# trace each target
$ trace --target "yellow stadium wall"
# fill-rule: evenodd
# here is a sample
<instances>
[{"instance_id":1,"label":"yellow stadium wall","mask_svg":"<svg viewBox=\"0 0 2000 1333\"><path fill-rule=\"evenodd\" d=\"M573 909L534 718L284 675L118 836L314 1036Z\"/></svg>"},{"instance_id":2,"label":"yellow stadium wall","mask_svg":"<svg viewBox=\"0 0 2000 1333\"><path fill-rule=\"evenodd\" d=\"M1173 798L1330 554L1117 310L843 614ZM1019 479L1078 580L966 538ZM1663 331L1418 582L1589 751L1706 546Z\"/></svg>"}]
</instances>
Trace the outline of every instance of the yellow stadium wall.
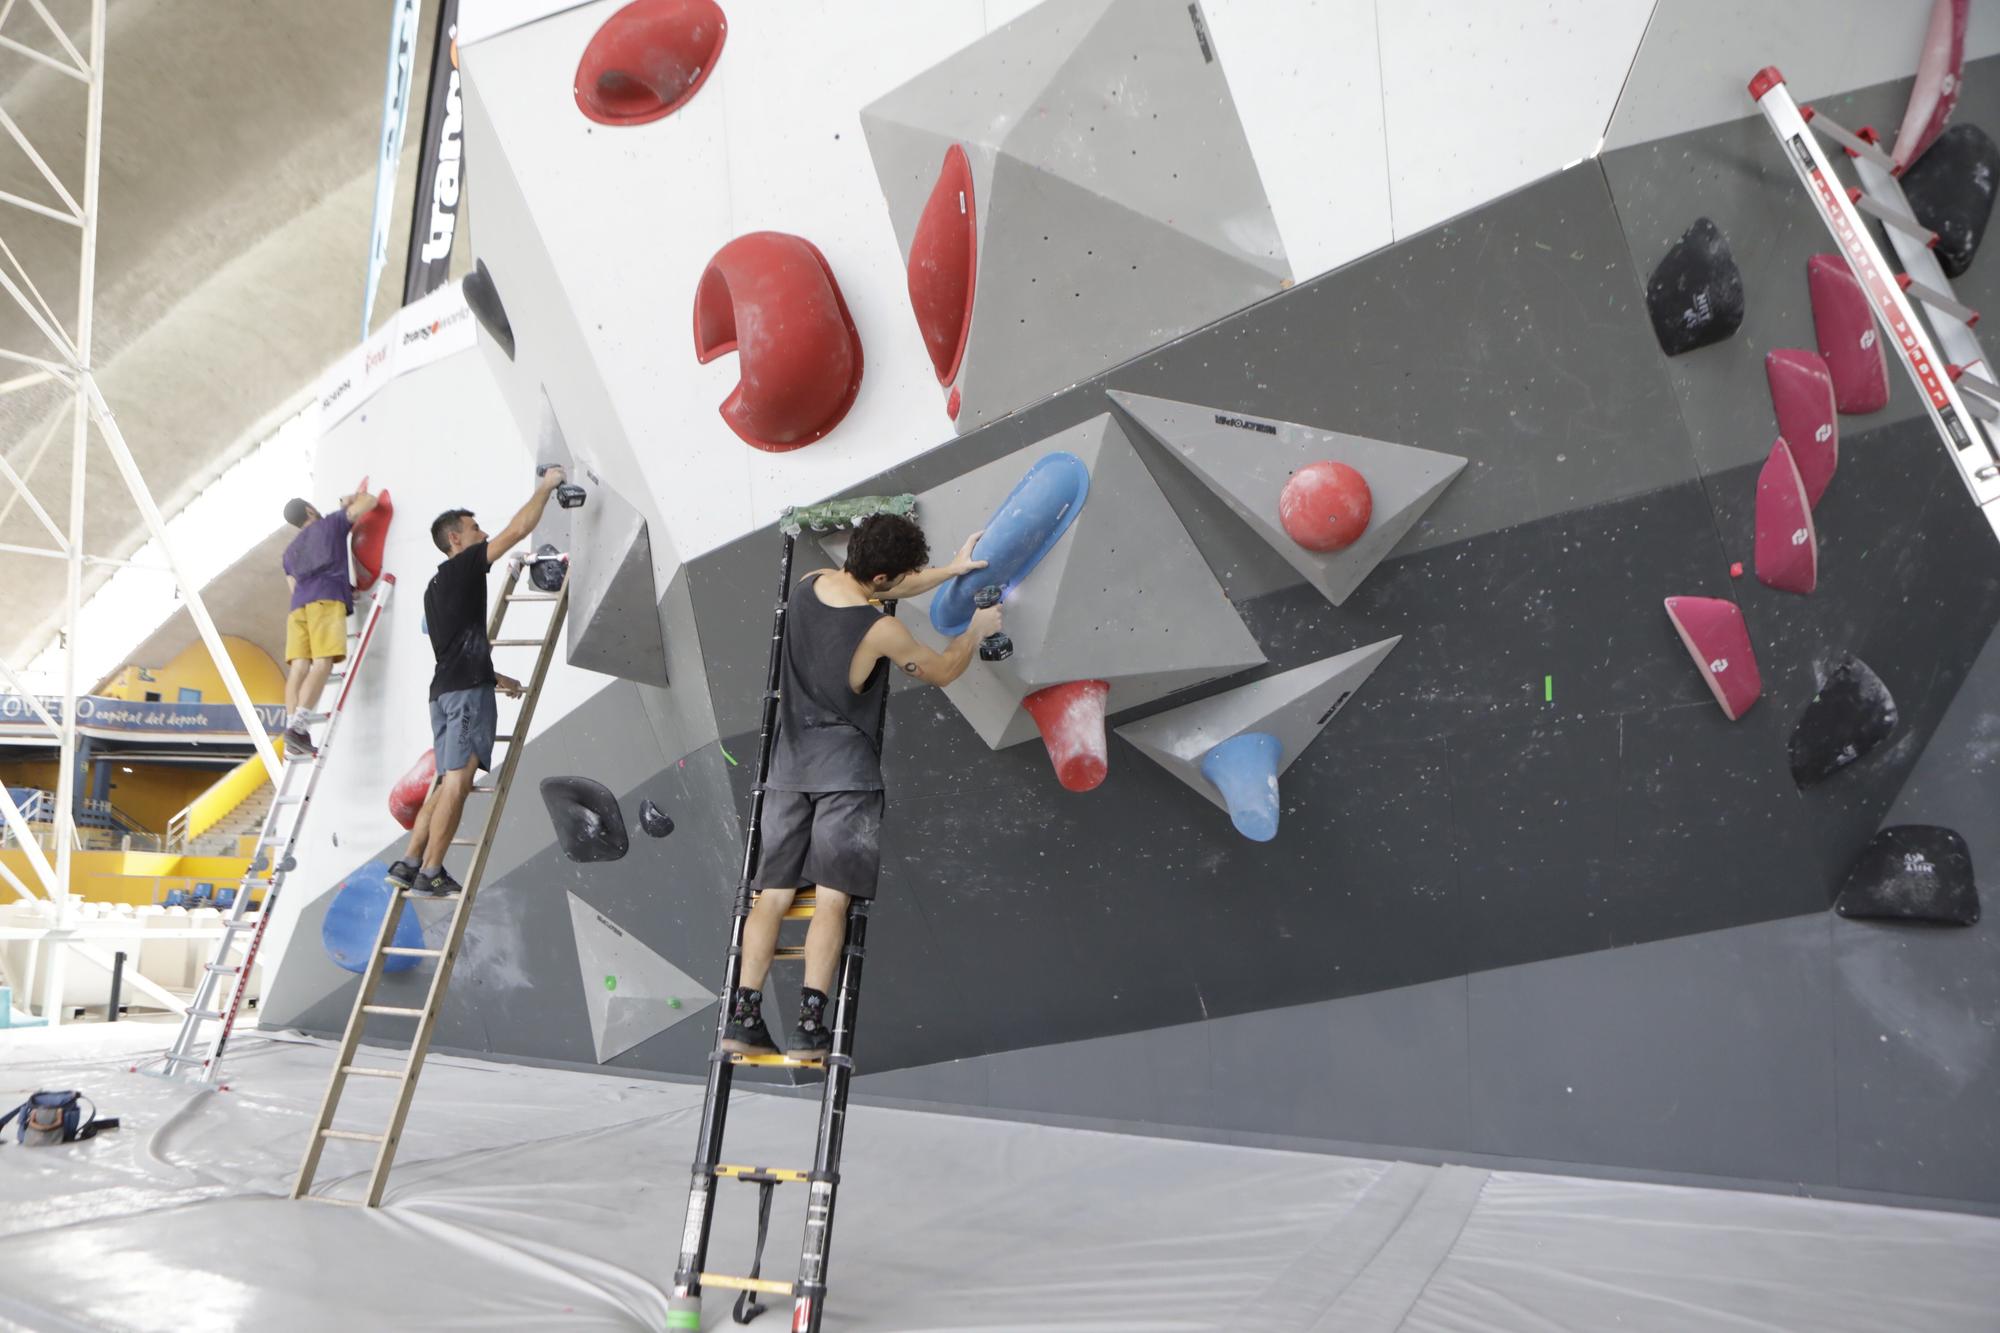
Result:
<instances>
[{"instance_id":1,"label":"yellow stadium wall","mask_svg":"<svg viewBox=\"0 0 2000 1333\"><path fill-rule=\"evenodd\" d=\"M156 901L156 888L190 887L197 882L207 882L220 887L234 887L248 870L247 857L188 856L133 852L78 852L72 855L71 888L88 901L144 905ZM0 861L33 888L38 886L24 852L17 848L0 851Z\"/></svg>"},{"instance_id":2,"label":"yellow stadium wall","mask_svg":"<svg viewBox=\"0 0 2000 1333\"><path fill-rule=\"evenodd\" d=\"M128 665L112 676L98 692L103 696L128 701L142 701L148 691L159 694L163 702L176 702L182 688L200 691L203 702L227 701L227 691L204 644L197 640L165 665L144 668L155 678L147 682L139 679L140 665ZM247 640L227 635L221 638L254 703L283 703L286 678L282 668L267 652Z\"/></svg>"}]
</instances>

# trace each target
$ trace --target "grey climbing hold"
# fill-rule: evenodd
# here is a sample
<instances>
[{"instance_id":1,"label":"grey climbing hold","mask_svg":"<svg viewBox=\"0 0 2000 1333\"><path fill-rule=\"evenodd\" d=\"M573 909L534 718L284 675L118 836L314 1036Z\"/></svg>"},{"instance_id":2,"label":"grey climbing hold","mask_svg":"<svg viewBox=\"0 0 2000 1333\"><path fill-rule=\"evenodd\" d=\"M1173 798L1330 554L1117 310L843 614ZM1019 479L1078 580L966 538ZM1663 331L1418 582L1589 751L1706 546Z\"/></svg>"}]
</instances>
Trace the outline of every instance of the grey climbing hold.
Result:
<instances>
[{"instance_id":1,"label":"grey climbing hold","mask_svg":"<svg viewBox=\"0 0 2000 1333\"><path fill-rule=\"evenodd\" d=\"M1679 355L1729 338L1741 324L1745 309L1743 280L1724 235L1710 218L1699 217L1667 252L1647 280L1646 303L1657 340L1667 356Z\"/></svg>"},{"instance_id":2,"label":"grey climbing hold","mask_svg":"<svg viewBox=\"0 0 2000 1333\"><path fill-rule=\"evenodd\" d=\"M604 784L585 777L557 776L542 779L539 789L547 806L559 845L570 860L587 863L619 860L629 851L629 838L616 797Z\"/></svg>"},{"instance_id":3,"label":"grey climbing hold","mask_svg":"<svg viewBox=\"0 0 2000 1333\"><path fill-rule=\"evenodd\" d=\"M1862 850L1850 868L1834 906L1837 913L1848 918L1886 918L1965 926L1978 922L1980 909L1969 849L1963 837L1952 829L1926 825L1900 825L1882 829Z\"/></svg>"},{"instance_id":4,"label":"grey climbing hold","mask_svg":"<svg viewBox=\"0 0 2000 1333\"><path fill-rule=\"evenodd\" d=\"M674 832L674 821L655 802L648 798L642 800L639 810L639 820L642 831L647 835L654 838L664 838Z\"/></svg>"},{"instance_id":5,"label":"grey climbing hold","mask_svg":"<svg viewBox=\"0 0 2000 1333\"><path fill-rule=\"evenodd\" d=\"M1861 660L1849 654L1839 662L1801 714L1788 742L1792 777L1801 788L1814 785L1867 755L1895 732L1899 716L1896 703L1881 679Z\"/></svg>"}]
</instances>

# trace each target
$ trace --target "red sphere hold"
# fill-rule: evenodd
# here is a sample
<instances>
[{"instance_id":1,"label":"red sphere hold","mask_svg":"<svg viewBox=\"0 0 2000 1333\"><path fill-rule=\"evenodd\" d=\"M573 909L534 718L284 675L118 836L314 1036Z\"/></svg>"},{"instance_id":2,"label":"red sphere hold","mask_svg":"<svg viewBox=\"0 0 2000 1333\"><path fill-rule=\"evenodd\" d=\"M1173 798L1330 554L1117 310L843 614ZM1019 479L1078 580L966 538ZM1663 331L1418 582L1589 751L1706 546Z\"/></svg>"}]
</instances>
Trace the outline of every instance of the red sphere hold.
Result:
<instances>
[{"instance_id":1,"label":"red sphere hold","mask_svg":"<svg viewBox=\"0 0 2000 1333\"><path fill-rule=\"evenodd\" d=\"M1279 502L1279 516L1286 531L1302 548L1321 553L1337 552L1349 546L1365 532L1372 514L1372 494L1365 478L1350 465L1332 461L1318 461L1300 468L1284 486Z\"/></svg>"}]
</instances>

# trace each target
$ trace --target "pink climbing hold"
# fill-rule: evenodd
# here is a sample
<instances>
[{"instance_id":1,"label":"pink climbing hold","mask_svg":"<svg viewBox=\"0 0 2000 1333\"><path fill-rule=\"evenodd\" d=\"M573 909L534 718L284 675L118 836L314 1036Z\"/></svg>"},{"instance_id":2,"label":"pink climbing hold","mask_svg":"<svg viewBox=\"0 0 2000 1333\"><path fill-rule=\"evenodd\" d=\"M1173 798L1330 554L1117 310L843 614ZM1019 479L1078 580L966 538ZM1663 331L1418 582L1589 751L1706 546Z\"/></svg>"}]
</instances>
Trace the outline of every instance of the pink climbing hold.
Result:
<instances>
[{"instance_id":1,"label":"pink climbing hold","mask_svg":"<svg viewBox=\"0 0 2000 1333\"><path fill-rule=\"evenodd\" d=\"M1803 595L1813 592L1817 579L1817 540L1808 493L1786 439L1777 439L1759 475L1756 504L1755 562L1757 578L1769 587Z\"/></svg>"},{"instance_id":2,"label":"pink climbing hold","mask_svg":"<svg viewBox=\"0 0 2000 1333\"><path fill-rule=\"evenodd\" d=\"M1922 155L1943 132L1961 93L1964 46L1969 12L1969 0L1934 0L1909 102L1892 151L1893 169L1898 175Z\"/></svg>"},{"instance_id":3,"label":"pink climbing hold","mask_svg":"<svg viewBox=\"0 0 2000 1333\"><path fill-rule=\"evenodd\" d=\"M1825 360L1813 351L1789 348L1772 350L1765 358L1767 376L1780 434L1789 445L1811 505L1816 506L1829 485L1838 464L1838 426L1833 381Z\"/></svg>"},{"instance_id":4,"label":"pink climbing hold","mask_svg":"<svg viewBox=\"0 0 2000 1333\"><path fill-rule=\"evenodd\" d=\"M1888 365L1869 299L1844 258L1834 254L1819 254L1808 260L1808 278L1817 343L1831 377L1837 408L1841 413L1867 413L1882 409L1889 400Z\"/></svg>"},{"instance_id":5,"label":"pink climbing hold","mask_svg":"<svg viewBox=\"0 0 2000 1333\"><path fill-rule=\"evenodd\" d=\"M1081 792L1092 790L1103 782L1109 769L1105 721L1109 684L1102 680L1081 680L1055 685L1030 693L1022 701L1042 735L1061 785L1067 790Z\"/></svg>"},{"instance_id":6,"label":"pink climbing hold","mask_svg":"<svg viewBox=\"0 0 2000 1333\"><path fill-rule=\"evenodd\" d=\"M1363 474L1343 462L1319 461L1302 466L1286 483L1279 498L1279 517L1287 533L1301 546L1310 551L1329 554L1347 548L1365 532L1372 514L1372 494Z\"/></svg>"},{"instance_id":7,"label":"pink climbing hold","mask_svg":"<svg viewBox=\"0 0 2000 1333\"><path fill-rule=\"evenodd\" d=\"M1726 600L1702 597L1668 597L1663 603L1678 635L1700 669L1719 706L1731 721L1740 718L1761 696L1761 680L1745 623L1737 604Z\"/></svg>"}]
</instances>

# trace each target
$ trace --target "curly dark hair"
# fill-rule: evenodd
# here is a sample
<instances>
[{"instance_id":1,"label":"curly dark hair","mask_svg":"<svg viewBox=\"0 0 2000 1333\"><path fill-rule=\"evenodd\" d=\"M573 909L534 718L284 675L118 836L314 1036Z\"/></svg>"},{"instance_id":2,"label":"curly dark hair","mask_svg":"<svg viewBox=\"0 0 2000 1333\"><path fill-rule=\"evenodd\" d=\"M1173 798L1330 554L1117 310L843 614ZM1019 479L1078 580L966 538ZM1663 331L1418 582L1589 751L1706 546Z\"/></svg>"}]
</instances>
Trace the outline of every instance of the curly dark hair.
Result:
<instances>
[{"instance_id":1,"label":"curly dark hair","mask_svg":"<svg viewBox=\"0 0 2000 1333\"><path fill-rule=\"evenodd\" d=\"M849 544L845 560L845 572L866 585L879 575L897 579L927 566L929 559L928 541L923 531L914 521L900 515L876 514L867 518L856 528Z\"/></svg>"}]
</instances>

